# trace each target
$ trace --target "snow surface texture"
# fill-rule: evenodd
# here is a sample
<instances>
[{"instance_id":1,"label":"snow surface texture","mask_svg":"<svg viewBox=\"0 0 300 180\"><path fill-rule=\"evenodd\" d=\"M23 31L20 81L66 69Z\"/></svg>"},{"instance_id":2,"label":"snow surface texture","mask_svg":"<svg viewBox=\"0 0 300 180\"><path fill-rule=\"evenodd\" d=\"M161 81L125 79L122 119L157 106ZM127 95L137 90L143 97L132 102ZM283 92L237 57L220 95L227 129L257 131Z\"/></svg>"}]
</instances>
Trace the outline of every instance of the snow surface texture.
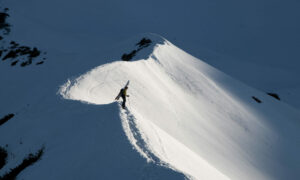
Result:
<instances>
[{"instance_id":1,"label":"snow surface texture","mask_svg":"<svg viewBox=\"0 0 300 180\"><path fill-rule=\"evenodd\" d=\"M300 158L298 154L300 147L299 137L300 123L300 113L296 109L238 81L219 71L181 50L165 39L152 35L147 36L155 40L152 54L144 53L145 59L130 62L118 61L97 67L72 81L68 81L60 90L63 97L99 105L112 103L120 88L129 80L131 81L128 91L130 95L127 104L128 110L121 110L121 115L123 126L128 138L135 148L149 161L160 161L192 178L199 179L295 179L300 176ZM258 97L263 103L258 103L253 100L252 96ZM128 44L138 42L138 38Z\"/></svg>"}]
</instances>

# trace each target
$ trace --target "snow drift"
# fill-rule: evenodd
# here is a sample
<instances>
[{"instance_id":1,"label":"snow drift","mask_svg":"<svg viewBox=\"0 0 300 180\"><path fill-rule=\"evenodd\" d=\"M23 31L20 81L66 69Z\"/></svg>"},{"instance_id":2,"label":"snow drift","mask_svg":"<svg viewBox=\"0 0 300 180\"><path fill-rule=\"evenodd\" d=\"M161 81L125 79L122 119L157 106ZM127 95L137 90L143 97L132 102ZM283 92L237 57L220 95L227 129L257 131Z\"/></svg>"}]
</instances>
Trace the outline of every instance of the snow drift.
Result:
<instances>
[{"instance_id":1,"label":"snow drift","mask_svg":"<svg viewBox=\"0 0 300 180\"><path fill-rule=\"evenodd\" d=\"M300 166L300 156L297 155L300 149L299 133L300 127L300 113L293 108L272 98L267 95L232 78L179 49L167 40L153 35L147 35L153 42L151 46L140 52L133 62L117 61L97 67L74 80L70 80L60 88L60 93L65 98L99 105L112 103L120 88L129 80L131 81L128 91L130 95L127 105L129 111L121 110L121 115L123 127L132 145L149 161L161 163L185 174L191 178L202 179L295 179L300 176L299 170ZM137 37L127 43L132 45L139 41ZM250 97L259 98L262 103L258 103Z\"/></svg>"}]
</instances>

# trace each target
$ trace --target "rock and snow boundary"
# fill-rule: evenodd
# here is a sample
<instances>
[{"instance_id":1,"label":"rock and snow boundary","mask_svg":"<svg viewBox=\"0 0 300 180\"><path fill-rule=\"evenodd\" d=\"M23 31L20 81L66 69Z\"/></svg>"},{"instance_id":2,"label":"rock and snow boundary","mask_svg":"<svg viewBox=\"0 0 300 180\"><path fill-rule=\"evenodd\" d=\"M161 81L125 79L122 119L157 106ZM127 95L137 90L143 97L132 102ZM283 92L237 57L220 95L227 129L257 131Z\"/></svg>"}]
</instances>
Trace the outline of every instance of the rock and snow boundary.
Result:
<instances>
[{"instance_id":1,"label":"rock and snow boundary","mask_svg":"<svg viewBox=\"0 0 300 180\"><path fill-rule=\"evenodd\" d=\"M300 113L293 108L270 97L264 93L245 85L208 65L181 50L168 41L153 34L146 36L154 42L148 47L138 52L132 61L117 61L97 67L72 81L68 81L59 91L64 98L100 105L113 103L115 97L119 90L127 80L132 81L127 92L131 95L127 102L128 112L121 111L122 124L127 137L138 152L149 161L155 162L171 168L183 173L190 178L202 179L292 179L300 176L298 171L300 158L296 155L300 151L299 133ZM137 44L141 37L131 39L126 46ZM257 97L263 102L258 104L251 97ZM126 52L130 52L129 48Z\"/></svg>"}]
</instances>

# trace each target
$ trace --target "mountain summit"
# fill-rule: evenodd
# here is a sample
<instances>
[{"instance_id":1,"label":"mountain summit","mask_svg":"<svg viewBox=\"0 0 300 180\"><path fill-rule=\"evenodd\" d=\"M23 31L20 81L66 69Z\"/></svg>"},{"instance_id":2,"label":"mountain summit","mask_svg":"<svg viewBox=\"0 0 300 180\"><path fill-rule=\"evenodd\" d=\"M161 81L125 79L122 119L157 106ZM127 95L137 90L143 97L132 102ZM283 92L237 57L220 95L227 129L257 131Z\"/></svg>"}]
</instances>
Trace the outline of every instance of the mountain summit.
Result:
<instances>
[{"instance_id":1,"label":"mountain summit","mask_svg":"<svg viewBox=\"0 0 300 180\"><path fill-rule=\"evenodd\" d=\"M294 178L299 176L299 158L296 154L299 150L299 111L261 92L238 81L210 66L198 59L186 53L165 39L155 35L149 34L146 39L153 39L151 47L144 47L153 50L149 55L142 55L146 59L136 59L132 61L118 61L96 67L84 74L62 86L60 92L64 98L100 105L112 103L120 88L129 80L131 81L128 91L130 95L127 105L127 110L121 110L120 115L124 129L128 138L137 151L149 161L164 165L183 173L189 177L197 179L275 179ZM138 37L134 40L130 40L127 44L136 44Z\"/></svg>"}]
</instances>

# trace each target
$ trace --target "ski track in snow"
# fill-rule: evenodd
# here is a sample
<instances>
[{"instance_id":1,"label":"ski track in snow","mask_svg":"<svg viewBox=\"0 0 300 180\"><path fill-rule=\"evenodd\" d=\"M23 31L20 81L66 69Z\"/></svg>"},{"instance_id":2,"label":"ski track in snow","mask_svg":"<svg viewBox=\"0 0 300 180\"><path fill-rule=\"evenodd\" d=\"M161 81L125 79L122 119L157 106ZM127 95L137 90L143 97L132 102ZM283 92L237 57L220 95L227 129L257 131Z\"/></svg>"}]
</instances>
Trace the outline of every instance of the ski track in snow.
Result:
<instances>
[{"instance_id":1,"label":"ski track in snow","mask_svg":"<svg viewBox=\"0 0 300 180\"><path fill-rule=\"evenodd\" d=\"M121 105L119 105L120 111L121 111L122 125L125 132L128 138L128 139L139 153L144 157L146 158L148 162L150 162L159 163L159 159L147 148L147 145L140 131L137 126L136 122L136 118L130 112L126 107L126 110L122 109L121 110Z\"/></svg>"}]
</instances>

